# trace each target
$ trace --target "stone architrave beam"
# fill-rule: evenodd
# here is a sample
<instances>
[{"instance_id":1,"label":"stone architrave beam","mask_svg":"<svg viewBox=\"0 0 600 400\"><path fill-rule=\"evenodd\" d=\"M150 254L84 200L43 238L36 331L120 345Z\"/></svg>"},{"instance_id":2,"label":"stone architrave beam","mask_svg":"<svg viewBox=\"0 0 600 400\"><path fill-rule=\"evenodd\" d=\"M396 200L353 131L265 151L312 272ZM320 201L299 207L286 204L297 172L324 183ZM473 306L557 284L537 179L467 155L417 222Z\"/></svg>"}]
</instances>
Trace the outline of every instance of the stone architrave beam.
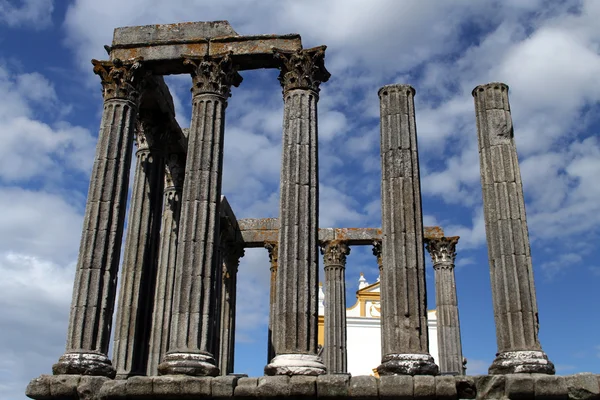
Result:
<instances>
[{"instance_id":1,"label":"stone architrave beam","mask_svg":"<svg viewBox=\"0 0 600 400\"><path fill-rule=\"evenodd\" d=\"M263 218L259 219L242 219L238 220L239 229L246 248L253 248L264 247L265 242L277 242L278 238L279 223L277 218ZM382 233L380 228L320 228L318 233L319 243L322 244L328 241L336 240L337 241L341 240L346 242L350 245L372 245L374 241L380 241L382 237ZM436 239L444 236L443 228L436 226L432 227L424 227L424 237L430 239Z\"/></svg>"},{"instance_id":2,"label":"stone architrave beam","mask_svg":"<svg viewBox=\"0 0 600 400\"><path fill-rule=\"evenodd\" d=\"M155 74L165 75L170 74L181 74L187 72L183 64L183 54L194 56L209 56L230 54L239 71L262 68L277 68L278 66L273 56L273 48L289 51L297 51L302 49L301 37L297 34L277 35L262 35L242 36L236 33L227 21L216 21L212 22L195 22L115 28L112 45L106 49L110 52L111 60L117 58L124 60L142 56L148 66Z\"/></svg>"}]
</instances>

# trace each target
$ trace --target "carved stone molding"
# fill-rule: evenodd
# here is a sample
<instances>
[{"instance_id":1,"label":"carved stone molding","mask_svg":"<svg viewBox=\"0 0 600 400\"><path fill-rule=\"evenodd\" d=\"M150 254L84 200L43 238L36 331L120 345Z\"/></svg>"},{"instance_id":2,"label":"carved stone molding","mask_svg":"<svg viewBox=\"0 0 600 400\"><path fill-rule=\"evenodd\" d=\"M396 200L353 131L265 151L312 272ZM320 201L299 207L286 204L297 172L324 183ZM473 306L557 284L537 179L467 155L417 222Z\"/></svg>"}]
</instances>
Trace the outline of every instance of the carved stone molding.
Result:
<instances>
[{"instance_id":1,"label":"carved stone molding","mask_svg":"<svg viewBox=\"0 0 600 400\"><path fill-rule=\"evenodd\" d=\"M324 261L325 267L336 265L337 266L345 266L346 262L346 258L350 253L350 248L345 241L328 241L320 246L321 252L324 256Z\"/></svg>"},{"instance_id":2,"label":"carved stone molding","mask_svg":"<svg viewBox=\"0 0 600 400\"><path fill-rule=\"evenodd\" d=\"M240 260L245 254L243 244L236 242L230 241L226 241L223 247L224 252L223 256L228 269L228 273L237 273L238 268Z\"/></svg>"},{"instance_id":3,"label":"carved stone molding","mask_svg":"<svg viewBox=\"0 0 600 400\"><path fill-rule=\"evenodd\" d=\"M242 77L238 72L229 54L224 55L210 56L206 55L201 57L190 55L183 55L184 59L184 65L189 66L193 81L192 93L194 96L203 93L214 93L222 96L226 98L231 96L230 90L232 86L238 87L242 81Z\"/></svg>"},{"instance_id":4,"label":"carved stone molding","mask_svg":"<svg viewBox=\"0 0 600 400\"><path fill-rule=\"evenodd\" d=\"M374 256L376 257L378 266L380 271L381 272L383 264L382 261L382 244L381 240L374 240L373 242L373 246L372 251Z\"/></svg>"},{"instance_id":5,"label":"carved stone molding","mask_svg":"<svg viewBox=\"0 0 600 400\"><path fill-rule=\"evenodd\" d=\"M100 76L103 89L103 94L105 101L115 98L129 100L133 102L137 102L141 89L140 85L146 72L142 64L143 58L134 58L136 59L126 60L115 59L112 61L101 61L93 59L92 61L94 73Z\"/></svg>"},{"instance_id":6,"label":"carved stone molding","mask_svg":"<svg viewBox=\"0 0 600 400\"><path fill-rule=\"evenodd\" d=\"M435 239L425 239L426 248L431 257L434 268L453 268L456 255L456 245L459 239L458 235L453 237L443 237Z\"/></svg>"},{"instance_id":7,"label":"carved stone molding","mask_svg":"<svg viewBox=\"0 0 600 400\"><path fill-rule=\"evenodd\" d=\"M291 51L279 49L273 49L274 56L280 63L280 73L278 78L283 88L284 92L294 89L310 89L318 94L320 84L327 81L331 76L325 67L324 61L326 46L313 47L314 48Z\"/></svg>"},{"instance_id":8,"label":"carved stone molding","mask_svg":"<svg viewBox=\"0 0 600 400\"><path fill-rule=\"evenodd\" d=\"M165 176L165 190L175 188L180 190L183 186L184 179L185 175L185 160L183 154L178 154L174 153L166 157Z\"/></svg>"},{"instance_id":9,"label":"carved stone molding","mask_svg":"<svg viewBox=\"0 0 600 400\"><path fill-rule=\"evenodd\" d=\"M270 270L273 272L273 271L277 271L278 263L278 246L277 242L265 242L264 247L268 250L269 258L269 259L271 266Z\"/></svg>"}]
</instances>

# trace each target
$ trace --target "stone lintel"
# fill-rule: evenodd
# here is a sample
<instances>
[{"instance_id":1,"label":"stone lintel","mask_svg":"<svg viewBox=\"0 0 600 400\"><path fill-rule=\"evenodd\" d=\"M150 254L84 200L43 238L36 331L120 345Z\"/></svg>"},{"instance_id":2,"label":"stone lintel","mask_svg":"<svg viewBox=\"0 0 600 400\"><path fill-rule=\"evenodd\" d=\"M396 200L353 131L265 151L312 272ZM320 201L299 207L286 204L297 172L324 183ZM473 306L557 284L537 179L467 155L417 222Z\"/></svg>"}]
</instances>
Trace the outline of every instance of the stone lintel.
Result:
<instances>
[{"instance_id":1,"label":"stone lintel","mask_svg":"<svg viewBox=\"0 0 600 400\"><path fill-rule=\"evenodd\" d=\"M258 378L239 378L235 376L217 377L163 376L138 376L123 380L113 380L102 377L71 375L43 375L32 380L27 387L26 395L34 400L101 398L105 400L117 399L184 398L266 398L312 399L335 398L342 400L354 398L371 399L427 399L431 398L453 400L459 398L504 399L508 398L545 399L589 399L598 398L600 391L598 384L600 375L586 373L567 376L549 376L541 374L515 374L499 376L386 376L379 378L367 376L351 376L346 374L322 375L316 377L298 376L265 376Z\"/></svg>"},{"instance_id":2,"label":"stone lintel","mask_svg":"<svg viewBox=\"0 0 600 400\"><path fill-rule=\"evenodd\" d=\"M111 60L117 58L124 60L142 56L145 63L154 73L162 75L188 73L183 64L182 54L200 56L230 53L239 70L248 70L262 68L277 68L277 64L272 52L273 48L294 51L302 49L301 37L297 34L275 35L257 35L241 36L236 33L227 21L215 21L211 22L194 22L173 24L151 25L116 28L114 32L113 41L110 51Z\"/></svg>"},{"instance_id":3,"label":"stone lintel","mask_svg":"<svg viewBox=\"0 0 600 400\"><path fill-rule=\"evenodd\" d=\"M261 219L242 219L238 220L239 228L246 248L263 247L265 242L278 242L278 236L279 222L277 218L263 218ZM319 239L320 243L333 240L340 240L345 241L350 245L371 245L376 240L381 240L382 233L380 228L319 228ZM437 225L433 227L424 227L424 237L431 239L439 238L444 236L443 229Z\"/></svg>"}]
</instances>

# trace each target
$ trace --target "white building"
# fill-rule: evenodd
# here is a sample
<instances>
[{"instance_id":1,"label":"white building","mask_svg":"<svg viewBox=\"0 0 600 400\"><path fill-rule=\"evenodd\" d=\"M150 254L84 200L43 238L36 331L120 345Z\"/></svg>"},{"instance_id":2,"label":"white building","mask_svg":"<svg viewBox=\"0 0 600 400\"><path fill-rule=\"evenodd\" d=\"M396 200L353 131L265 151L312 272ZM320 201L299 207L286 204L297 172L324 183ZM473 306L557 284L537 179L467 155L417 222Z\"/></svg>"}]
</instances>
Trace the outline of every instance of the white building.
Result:
<instances>
[{"instance_id":1,"label":"white building","mask_svg":"<svg viewBox=\"0 0 600 400\"><path fill-rule=\"evenodd\" d=\"M361 273L359 281L359 289L356 293L356 302L353 306L346 309L347 335L347 364L348 372L354 376L361 375L372 375L377 376L376 369L381 363L380 302L380 284L379 279L374 284L369 284ZM437 323L436 310L428 310L429 351L438 366ZM322 346L324 345L324 294L322 286L319 286L319 295L318 343Z\"/></svg>"}]
</instances>

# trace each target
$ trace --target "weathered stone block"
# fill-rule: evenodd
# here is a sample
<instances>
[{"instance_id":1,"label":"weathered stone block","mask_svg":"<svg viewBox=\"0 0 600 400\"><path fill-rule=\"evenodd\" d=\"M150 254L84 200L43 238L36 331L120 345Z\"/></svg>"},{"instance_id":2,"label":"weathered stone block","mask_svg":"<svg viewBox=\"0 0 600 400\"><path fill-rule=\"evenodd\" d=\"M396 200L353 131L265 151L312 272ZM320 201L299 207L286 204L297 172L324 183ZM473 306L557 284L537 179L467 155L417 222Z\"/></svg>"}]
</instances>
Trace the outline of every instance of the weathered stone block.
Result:
<instances>
[{"instance_id":1,"label":"weathered stone block","mask_svg":"<svg viewBox=\"0 0 600 400\"><path fill-rule=\"evenodd\" d=\"M381 376L379 379L379 395L381 399L413 400L414 390L413 377L408 375L390 375L388 376Z\"/></svg>"},{"instance_id":2,"label":"weathered stone block","mask_svg":"<svg viewBox=\"0 0 600 400\"><path fill-rule=\"evenodd\" d=\"M126 391L128 397L142 398L151 396L153 392L153 381L151 377L141 376L133 376L126 380Z\"/></svg>"},{"instance_id":3,"label":"weathered stone block","mask_svg":"<svg viewBox=\"0 0 600 400\"><path fill-rule=\"evenodd\" d=\"M459 399L475 399L477 396L477 389L474 378L470 376L455 376L455 381L456 385L457 395Z\"/></svg>"},{"instance_id":4,"label":"weathered stone block","mask_svg":"<svg viewBox=\"0 0 600 400\"><path fill-rule=\"evenodd\" d=\"M252 398L257 397L257 392L258 378L240 378L237 382L237 384L234 390L234 397L239 398Z\"/></svg>"},{"instance_id":5,"label":"weathered stone block","mask_svg":"<svg viewBox=\"0 0 600 400\"><path fill-rule=\"evenodd\" d=\"M505 384L506 380L504 375L483 375L474 377L477 388L477 399L483 399L488 400L495 399L505 399Z\"/></svg>"},{"instance_id":6,"label":"weathered stone block","mask_svg":"<svg viewBox=\"0 0 600 400\"><path fill-rule=\"evenodd\" d=\"M413 377L414 389L414 398L422 400L434 400L436 396L436 385L434 376L422 375L417 375Z\"/></svg>"},{"instance_id":7,"label":"weathered stone block","mask_svg":"<svg viewBox=\"0 0 600 400\"><path fill-rule=\"evenodd\" d=\"M589 373L581 373L565 377L568 390L569 399L577 400L590 399L600 399L599 376Z\"/></svg>"},{"instance_id":8,"label":"weathered stone block","mask_svg":"<svg viewBox=\"0 0 600 400\"><path fill-rule=\"evenodd\" d=\"M285 375L280 375L278 376L265 376L258 378L257 394L261 397L288 397L290 392L290 377Z\"/></svg>"},{"instance_id":9,"label":"weathered stone block","mask_svg":"<svg viewBox=\"0 0 600 400\"><path fill-rule=\"evenodd\" d=\"M457 393L456 382L454 376L435 376L435 387L436 399L441 400L452 400L457 399Z\"/></svg>"},{"instance_id":10,"label":"weathered stone block","mask_svg":"<svg viewBox=\"0 0 600 400\"><path fill-rule=\"evenodd\" d=\"M212 379L211 386L212 398L228 398L233 397L235 388L240 377L236 376L219 376Z\"/></svg>"},{"instance_id":11,"label":"weathered stone block","mask_svg":"<svg viewBox=\"0 0 600 400\"><path fill-rule=\"evenodd\" d=\"M26 389L26 395L31 398L41 400L49 399L51 395L50 388L49 375L42 375L38 377L31 380Z\"/></svg>"},{"instance_id":12,"label":"weathered stone block","mask_svg":"<svg viewBox=\"0 0 600 400\"><path fill-rule=\"evenodd\" d=\"M510 374L505 376L506 380L505 387L505 393L508 398L512 400L515 399L530 399L534 397L535 390L534 389L534 380L530 374Z\"/></svg>"},{"instance_id":13,"label":"weathered stone block","mask_svg":"<svg viewBox=\"0 0 600 400\"><path fill-rule=\"evenodd\" d=\"M112 381L109 378L101 376L82 376L79 384L77 388L78 395L80 400L95 400L100 392L103 385L107 382Z\"/></svg>"},{"instance_id":14,"label":"weathered stone block","mask_svg":"<svg viewBox=\"0 0 600 400\"><path fill-rule=\"evenodd\" d=\"M289 384L290 386L290 392L289 394L292 399L308 398L315 399L317 392L316 384L317 376L310 376L294 375L296 376L291 376Z\"/></svg>"},{"instance_id":15,"label":"weathered stone block","mask_svg":"<svg viewBox=\"0 0 600 400\"><path fill-rule=\"evenodd\" d=\"M127 398L126 385L126 380L109 380L102 385L98 394L97 398L104 400L112 400L125 399ZM90 398L93 399L93 397Z\"/></svg>"},{"instance_id":16,"label":"weathered stone block","mask_svg":"<svg viewBox=\"0 0 600 400\"><path fill-rule=\"evenodd\" d=\"M357 399L373 399L378 397L378 381L375 377L371 376L357 376L355 377L351 377L349 382L348 395L350 398Z\"/></svg>"},{"instance_id":17,"label":"weathered stone block","mask_svg":"<svg viewBox=\"0 0 600 400\"><path fill-rule=\"evenodd\" d=\"M153 378L153 394L167 397L180 394L184 392L184 382L186 377L182 376L172 375L166 375L164 376L158 376Z\"/></svg>"},{"instance_id":18,"label":"weathered stone block","mask_svg":"<svg viewBox=\"0 0 600 400\"><path fill-rule=\"evenodd\" d=\"M550 375L536 374L531 374L534 380L535 392L535 400L547 400L565 400L569 398L567 385L564 377Z\"/></svg>"},{"instance_id":19,"label":"weathered stone block","mask_svg":"<svg viewBox=\"0 0 600 400\"><path fill-rule=\"evenodd\" d=\"M349 392L350 376L349 374L329 374L318 376L316 381L317 389L317 397L322 398L329 398L333 397L340 398L347 397Z\"/></svg>"},{"instance_id":20,"label":"weathered stone block","mask_svg":"<svg viewBox=\"0 0 600 400\"><path fill-rule=\"evenodd\" d=\"M77 388L79 384L81 377L80 375L59 375L50 377L50 391L53 398L78 399Z\"/></svg>"}]
</instances>

